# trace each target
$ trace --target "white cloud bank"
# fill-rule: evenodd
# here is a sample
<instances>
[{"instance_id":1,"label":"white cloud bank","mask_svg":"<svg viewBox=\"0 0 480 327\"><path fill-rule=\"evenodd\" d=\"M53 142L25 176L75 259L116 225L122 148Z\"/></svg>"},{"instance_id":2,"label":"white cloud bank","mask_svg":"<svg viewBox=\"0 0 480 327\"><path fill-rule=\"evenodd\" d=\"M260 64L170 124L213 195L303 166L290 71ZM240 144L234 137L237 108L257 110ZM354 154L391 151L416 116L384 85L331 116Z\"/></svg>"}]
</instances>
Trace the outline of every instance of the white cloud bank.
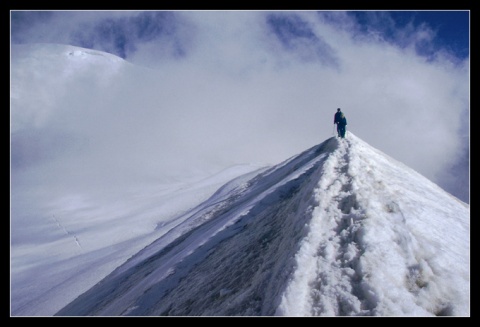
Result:
<instances>
[{"instance_id":1,"label":"white cloud bank","mask_svg":"<svg viewBox=\"0 0 480 327\"><path fill-rule=\"evenodd\" d=\"M366 141L405 163L439 184L439 176L450 176L449 168L460 158L464 159L467 146L460 131L468 126L469 88L469 60L460 62L440 51L435 58L427 59L415 53L415 44L430 37L427 29L405 32L402 47L384 41L377 35L360 34L350 17L344 13L237 11L230 12L204 11L151 13L150 19L141 19L143 12L54 12L49 24L44 22L40 30L44 35L70 43L82 37L98 47L104 39L106 48L124 47L128 61L147 68L134 67L111 57L109 64L91 59L98 57L92 52L60 62L53 58L49 64L22 57L17 50L12 49L12 130L22 136L14 135L14 145L28 146L24 133L39 133L56 139L63 134L80 142L89 141L88 155L82 154L84 164L92 163L96 171L102 166L112 174L112 166L127 166L126 170L149 171L170 170L187 161L194 166L201 162L219 169L238 162L275 163L331 136L333 113L340 106L347 116L349 128ZM23 42L35 40L36 34L24 32ZM63 136L61 142L71 142ZM72 144L64 145L72 151Z\"/></svg>"}]
</instances>

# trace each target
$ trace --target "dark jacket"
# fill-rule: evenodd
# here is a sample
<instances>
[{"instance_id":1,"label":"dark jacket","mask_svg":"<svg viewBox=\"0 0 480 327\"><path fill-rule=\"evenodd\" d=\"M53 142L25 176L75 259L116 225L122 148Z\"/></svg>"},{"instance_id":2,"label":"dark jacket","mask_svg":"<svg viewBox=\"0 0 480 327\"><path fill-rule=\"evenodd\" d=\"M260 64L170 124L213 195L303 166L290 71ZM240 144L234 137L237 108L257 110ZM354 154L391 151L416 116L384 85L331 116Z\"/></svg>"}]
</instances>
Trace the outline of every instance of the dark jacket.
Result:
<instances>
[{"instance_id":1,"label":"dark jacket","mask_svg":"<svg viewBox=\"0 0 480 327\"><path fill-rule=\"evenodd\" d=\"M343 126L347 125L347 121L344 115L340 110L339 112L335 113L334 120L334 124L337 124Z\"/></svg>"}]
</instances>

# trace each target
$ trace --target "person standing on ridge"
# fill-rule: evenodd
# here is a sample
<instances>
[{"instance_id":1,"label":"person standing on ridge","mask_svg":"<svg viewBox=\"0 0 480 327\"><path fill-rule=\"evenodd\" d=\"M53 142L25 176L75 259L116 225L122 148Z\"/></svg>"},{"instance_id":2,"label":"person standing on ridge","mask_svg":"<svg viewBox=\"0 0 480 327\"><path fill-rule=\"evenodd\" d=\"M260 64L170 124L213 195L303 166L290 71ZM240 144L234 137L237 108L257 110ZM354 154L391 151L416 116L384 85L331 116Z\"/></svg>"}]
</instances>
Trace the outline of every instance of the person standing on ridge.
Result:
<instances>
[{"instance_id":1,"label":"person standing on ridge","mask_svg":"<svg viewBox=\"0 0 480 327\"><path fill-rule=\"evenodd\" d=\"M345 138L345 136L347 121L344 114L343 113L340 108L338 108L336 114L335 112L334 120L334 124L337 124L337 132L339 137L344 138Z\"/></svg>"}]
</instances>

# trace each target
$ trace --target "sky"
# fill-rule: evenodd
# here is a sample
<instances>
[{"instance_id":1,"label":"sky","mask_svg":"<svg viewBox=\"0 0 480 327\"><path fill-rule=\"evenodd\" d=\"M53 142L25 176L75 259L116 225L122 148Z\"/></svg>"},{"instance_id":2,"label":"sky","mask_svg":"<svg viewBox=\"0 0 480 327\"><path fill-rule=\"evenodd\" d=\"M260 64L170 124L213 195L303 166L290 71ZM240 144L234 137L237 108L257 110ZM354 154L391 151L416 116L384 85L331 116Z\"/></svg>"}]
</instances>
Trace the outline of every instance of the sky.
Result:
<instances>
[{"instance_id":1,"label":"sky","mask_svg":"<svg viewBox=\"0 0 480 327\"><path fill-rule=\"evenodd\" d=\"M103 215L85 210L75 210L69 215L57 215L57 234L48 229L42 236L51 239L40 248L31 244L13 248L12 315L73 316L287 316L291 317L328 316L373 316L392 317L470 316L470 236L469 205L452 196L414 170L368 144L349 131L344 139L333 137L273 166L254 170L240 166L195 184L171 186L170 192L153 194L150 200L136 204L141 210L112 219L112 208L102 208L111 215ZM189 208L192 194L211 194L212 187L225 183L221 188L192 208L170 217L162 212ZM152 199L158 199L156 207L151 206Z\"/></svg>"},{"instance_id":2,"label":"sky","mask_svg":"<svg viewBox=\"0 0 480 327\"><path fill-rule=\"evenodd\" d=\"M333 115L340 106L349 122L347 127L368 142L415 169L465 202L469 203L469 95L469 11L166 11L94 11L11 11L11 45L43 43L70 45L107 52L121 58L139 69L117 69L128 73L113 76L72 78L69 83L50 81L51 73L36 77L54 88L55 102L45 93L38 95L44 102L35 109L22 110L22 119L11 119L12 132L16 133L12 141L13 170L19 165L37 166L37 162L58 154L59 150L80 147L78 139L103 139L104 149L99 144L97 159L102 161L107 171L101 176L118 180L132 169L150 179L158 175L158 164L163 163L162 176L187 163L211 173L239 163L274 164L333 135ZM51 156L45 147L42 154L19 156L17 149L38 148L31 140L47 144L54 138L58 143ZM81 118L67 127L56 113L65 111L68 106ZM123 170L113 171L108 160L124 163ZM102 107L102 117L95 116L94 107ZM16 61L14 49L11 54L12 63ZM92 127L91 119L97 120L98 126ZM40 93L32 86L29 92ZM98 164L91 172L98 172ZM26 90L25 82L20 88Z\"/></svg>"}]
</instances>

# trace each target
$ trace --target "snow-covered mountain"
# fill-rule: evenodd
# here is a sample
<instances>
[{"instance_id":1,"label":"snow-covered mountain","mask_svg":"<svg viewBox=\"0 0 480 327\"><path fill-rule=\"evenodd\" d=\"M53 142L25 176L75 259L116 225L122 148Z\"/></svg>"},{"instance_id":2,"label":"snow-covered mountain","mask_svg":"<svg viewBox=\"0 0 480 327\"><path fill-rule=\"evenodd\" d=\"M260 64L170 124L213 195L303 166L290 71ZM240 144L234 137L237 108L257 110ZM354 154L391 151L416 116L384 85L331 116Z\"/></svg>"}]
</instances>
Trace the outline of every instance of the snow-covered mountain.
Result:
<instances>
[{"instance_id":1,"label":"snow-covered mountain","mask_svg":"<svg viewBox=\"0 0 480 327\"><path fill-rule=\"evenodd\" d=\"M403 316L470 316L470 251L469 206L450 195L421 175L365 143L351 132L346 139L330 138L300 154L270 168L234 179L218 190L212 197L181 217L182 222L139 252L97 284L58 312L59 316L96 315L167 316Z\"/></svg>"},{"instance_id":2,"label":"snow-covered mountain","mask_svg":"<svg viewBox=\"0 0 480 327\"><path fill-rule=\"evenodd\" d=\"M223 88L225 76L173 61L156 70L139 67L108 53L65 45L28 44L11 46L10 136L11 146L10 278L11 316L40 316L88 314L109 315L428 315L470 315L469 206L446 193L430 181L382 153L349 132L346 140L330 139L331 123L325 129L301 115L287 128L310 130L313 137L293 140L292 133L285 133L272 111L263 112L261 117L248 116L240 109L247 106L252 114L277 105L275 92L263 92L263 78L253 82L254 93L237 81L229 88ZM324 140L316 146L280 164L273 165ZM273 124L277 130L264 136ZM267 94L253 101L258 92Z\"/></svg>"}]
</instances>

